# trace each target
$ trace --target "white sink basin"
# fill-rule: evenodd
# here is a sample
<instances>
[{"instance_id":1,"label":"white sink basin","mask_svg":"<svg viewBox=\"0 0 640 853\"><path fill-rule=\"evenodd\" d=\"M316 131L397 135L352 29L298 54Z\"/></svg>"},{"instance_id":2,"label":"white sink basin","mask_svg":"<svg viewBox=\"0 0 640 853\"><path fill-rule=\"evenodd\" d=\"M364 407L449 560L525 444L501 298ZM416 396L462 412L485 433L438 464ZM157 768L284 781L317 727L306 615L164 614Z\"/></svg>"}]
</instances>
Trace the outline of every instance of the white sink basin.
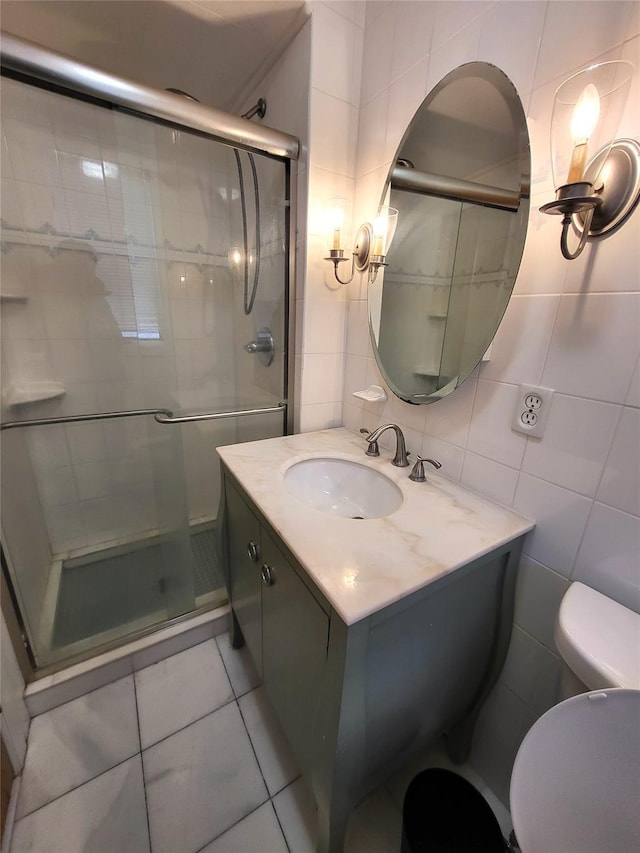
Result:
<instances>
[{"instance_id":1,"label":"white sink basin","mask_svg":"<svg viewBox=\"0 0 640 853\"><path fill-rule=\"evenodd\" d=\"M358 519L369 519L387 516L399 508L403 500L402 492L395 483L384 475L369 467L349 460L333 458L314 458L295 463L284 473L284 480L288 491L300 501L321 512L340 517Z\"/></svg>"}]
</instances>

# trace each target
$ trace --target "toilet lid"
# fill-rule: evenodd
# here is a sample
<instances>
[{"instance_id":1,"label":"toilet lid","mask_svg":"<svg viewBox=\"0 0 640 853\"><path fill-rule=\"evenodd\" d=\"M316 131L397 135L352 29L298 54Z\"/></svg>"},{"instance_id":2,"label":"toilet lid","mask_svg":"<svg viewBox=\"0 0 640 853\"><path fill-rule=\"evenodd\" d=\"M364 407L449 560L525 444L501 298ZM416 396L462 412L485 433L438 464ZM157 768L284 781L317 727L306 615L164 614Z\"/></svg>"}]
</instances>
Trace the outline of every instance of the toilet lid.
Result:
<instances>
[{"instance_id":1,"label":"toilet lid","mask_svg":"<svg viewBox=\"0 0 640 853\"><path fill-rule=\"evenodd\" d=\"M511 813L516 837L523 853L636 853L640 853L640 690L618 688L592 692L571 698L552 708L535 723L522 742L515 761L510 788Z\"/></svg>"}]
</instances>

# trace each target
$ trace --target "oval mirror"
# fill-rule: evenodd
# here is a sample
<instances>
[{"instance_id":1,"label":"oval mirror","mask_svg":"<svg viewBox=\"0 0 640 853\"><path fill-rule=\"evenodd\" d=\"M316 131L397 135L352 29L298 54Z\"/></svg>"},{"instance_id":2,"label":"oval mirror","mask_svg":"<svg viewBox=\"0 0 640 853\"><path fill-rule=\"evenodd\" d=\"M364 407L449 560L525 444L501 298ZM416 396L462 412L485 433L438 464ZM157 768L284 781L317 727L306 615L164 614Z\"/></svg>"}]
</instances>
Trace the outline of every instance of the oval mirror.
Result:
<instances>
[{"instance_id":1,"label":"oval mirror","mask_svg":"<svg viewBox=\"0 0 640 853\"><path fill-rule=\"evenodd\" d=\"M516 90L504 73L490 63L472 62L452 71L430 92L414 116L393 160L383 195L384 203L399 210L397 232L386 259L388 264L368 288L369 323L374 352L385 381L397 396L411 403L431 403L454 391L471 373L491 343L510 298L523 251L529 211L530 175L529 140L524 112Z\"/></svg>"}]
</instances>

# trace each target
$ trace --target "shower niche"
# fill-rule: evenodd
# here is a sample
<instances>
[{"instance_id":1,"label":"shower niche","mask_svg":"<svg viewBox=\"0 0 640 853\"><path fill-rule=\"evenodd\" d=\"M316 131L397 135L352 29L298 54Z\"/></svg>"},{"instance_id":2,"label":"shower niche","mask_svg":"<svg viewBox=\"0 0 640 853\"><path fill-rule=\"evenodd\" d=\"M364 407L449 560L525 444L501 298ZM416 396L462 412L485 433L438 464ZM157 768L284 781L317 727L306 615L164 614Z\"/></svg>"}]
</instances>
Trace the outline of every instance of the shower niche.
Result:
<instances>
[{"instance_id":1,"label":"shower niche","mask_svg":"<svg viewBox=\"0 0 640 853\"><path fill-rule=\"evenodd\" d=\"M179 126L62 94L3 76L2 313L2 541L6 565L36 668L56 668L162 626L170 620L222 604L226 596L218 558L217 525L220 478L215 446L283 434L286 430L289 278L289 158L242 150ZM249 347L268 326L274 350L268 363Z\"/></svg>"}]
</instances>

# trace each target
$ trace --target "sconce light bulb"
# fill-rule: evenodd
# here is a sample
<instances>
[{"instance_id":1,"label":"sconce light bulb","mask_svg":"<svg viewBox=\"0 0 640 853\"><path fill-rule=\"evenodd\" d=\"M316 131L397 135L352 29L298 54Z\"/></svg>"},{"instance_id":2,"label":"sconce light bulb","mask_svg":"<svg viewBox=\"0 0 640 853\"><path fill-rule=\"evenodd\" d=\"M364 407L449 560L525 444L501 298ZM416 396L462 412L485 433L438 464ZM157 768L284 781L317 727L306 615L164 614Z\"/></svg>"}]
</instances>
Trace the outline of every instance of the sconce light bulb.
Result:
<instances>
[{"instance_id":1,"label":"sconce light bulb","mask_svg":"<svg viewBox=\"0 0 640 853\"><path fill-rule=\"evenodd\" d=\"M375 217L373 229L372 254L382 256L385 254L385 248L384 244L387 233L387 221L388 217L383 214Z\"/></svg>"},{"instance_id":2,"label":"sconce light bulb","mask_svg":"<svg viewBox=\"0 0 640 853\"><path fill-rule=\"evenodd\" d=\"M593 83L588 83L582 92L573 111L570 130L574 144L567 183L582 182L587 158L587 148L589 139L594 131L600 117L600 99L597 88Z\"/></svg>"},{"instance_id":3,"label":"sconce light bulb","mask_svg":"<svg viewBox=\"0 0 640 853\"><path fill-rule=\"evenodd\" d=\"M238 247L232 247L229 254L230 260L232 264L236 267L240 265L242 258L240 251Z\"/></svg>"},{"instance_id":4,"label":"sconce light bulb","mask_svg":"<svg viewBox=\"0 0 640 853\"><path fill-rule=\"evenodd\" d=\"M573 111L571 123L571 134L574 144L585 143L588 141L596 127L600 116L600 99L597 88L593 83L589 83L582 92Z\"/></svg>"}]
</instances>

